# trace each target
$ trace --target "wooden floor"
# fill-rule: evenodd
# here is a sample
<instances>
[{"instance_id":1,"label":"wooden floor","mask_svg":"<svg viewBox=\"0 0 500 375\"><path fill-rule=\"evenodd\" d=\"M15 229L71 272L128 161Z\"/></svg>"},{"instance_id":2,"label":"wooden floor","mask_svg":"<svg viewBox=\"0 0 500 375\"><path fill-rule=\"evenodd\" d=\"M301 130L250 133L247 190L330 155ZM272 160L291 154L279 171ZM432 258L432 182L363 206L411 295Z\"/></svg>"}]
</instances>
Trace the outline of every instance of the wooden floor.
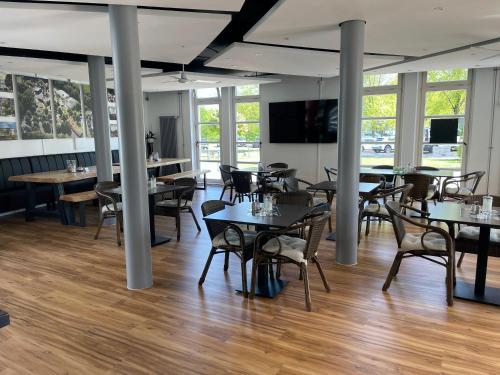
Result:
<instances>
[{"instance_id":1,"label":"wooden floor","mask_svg":"<svg viewBox=\"0 0 500 375\"><path fill-rule=\"evenodd\" d=\"M228 275L223 274L223 256L216 257L203 287L199 288L197 283L210 247L206 229L198 234L189 215L183 217L181 243L172 242L153 249L154 287L143 291L126 290L123 249L115 245L113 227L104 228L101 240L94 241L96 215L91 211L88 228L62 227L56 219L41 219L27 224L22 215L0 218L0 308L11 313L11 326L0 330L0 375L17 374L394 374L500 374L500 308L456 300L454 307L448 308L445 301L444 268L418 259L406 260L388 292L383 294L381 288L394 256L396 245L390 225L373 224L371 236L361 241L358 266L335 265L335 242L322 241L320 255L332 288L331 294L325 293L318 274L311 268L313 312L305 312L303 286L294 267L285 267L282 277L291 281L279 298L246 300L233 291L239 286L240 274L237 259L232 259ZM500 261L491 258L487 283L500 286ZM473 279L475 261L474 256L467 256L458 278ZM164 234L174 235L173 219L157 218L158 230ZM210 188L208 192L196 191L198 218L200 201L218 196L219 189Z\"/></svg>"}]
</instances>

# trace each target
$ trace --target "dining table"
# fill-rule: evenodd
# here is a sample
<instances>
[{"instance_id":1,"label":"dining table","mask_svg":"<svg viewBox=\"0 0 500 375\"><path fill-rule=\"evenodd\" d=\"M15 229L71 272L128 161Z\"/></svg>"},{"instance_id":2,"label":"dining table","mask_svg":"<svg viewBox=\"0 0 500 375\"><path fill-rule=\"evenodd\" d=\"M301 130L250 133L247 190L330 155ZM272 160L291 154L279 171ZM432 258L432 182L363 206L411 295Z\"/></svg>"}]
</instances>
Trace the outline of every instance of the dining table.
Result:
<instances>
[{"instance_id":1,"label":"dining table","mask_svg":"<svg viewBox=\"0 0 500 375\"><path fill-rule=\"evenodd\" d=\"M390 168L384 169L369 167L360 167L360 174L369 174L398 176L402 176L408 173L402 169L398 170ZM421 170L415 170L410 173L412 173L428 175L434 177L440 178L453 177L460 175L460 171L444 169L432 170L423 169Z\"/></svg>"},{"instance_id":2,"label":"dining table","mask_svg":"<svg viewBox=\"0 0 500 375\"><path fill-rule=\"evenodd\" d=\"M160 235L156 233L155 222L155 218L156 196L161 194L178 192L190 188L185 186L175 185L158 184L154 187L148 187L148 197L149 219L150 234L151 244L152 247L160 245L171 241L170 237ZM121 196L123 192L121 187L114 188L105 190L106 193Z\"/></svg>"},{"instance_id":3,"label":"dining table","mask_svg":"<svg viewBox=\"0 0 500 375\"><path fill-rule=\"evenodd\" d=\"M257 231L268 230L271 228L280 229L287 228L300 221L310 212L312 208L299 205L294 205L278 204L274 206L273 216L252 215L252 206L250 202L242 202L232 206L228 206L224 209L204 217L205 221L216 221L229 223L255 226ZM271 278L269 274L267 265L259 265L257 272L257 276L256 295L270 298L274 298L285 287L288 282L282 279ZM242 292L241 288L236 292ZM250 286L246 289L250 291Z\"/></svg>"},{"instance_id":4,"label":"dining table","mask_svg":"<svg viewBox=\"0 0 500 375\"><path fill-rule=\"evenodd\" d=\"M493 214L487 215L476 215L471 213L471 206L453 202L438 202L434 205L430 205L428 209L428 220L447 223L450 234L454 239L455 227L456 224L479 227L478 251L476 264L474 284L468 283L457 278L456 284L454 290L454 296L457 298L482 303L500 306L500 288L490 287L486 286L486 281L488 262L490 237L491 229L500 229L500 208L494 208Z\"/></svg>"},{"instance_id":5,"label":"dining table","mask_svg":"<svg viewBox=\"0 0 500 375\"><path fill-rule=\"evenodd\" d=\"M329 181L322 181L318 183L311 185L306 188L307 190L312 192L321 191L325 193L327 197L327 203L331 206L335 194L337 190L337 182L328 180ZM380 184L374 183L369 183L359 182L358 189L359 195L365 199L370 195L374 194L380 187ZM336 232L331 232L325 239L332 241L336 241Z\"/></svg>"},{"instance_id":6,"label":"dining table","mask_svg":"<svg viewBox=\"0 0 500 375\"><path fill-rule=\"evenodd\" d=\"M80 171L72 172L65 170L61 170L41 172L10 176L8 181L17 182L24 182L26 191L26 204L25 213L26 221L33 221L36 214L53 216L53 213L49 211L36 211L36 192L35 185L39 184L44 185L53 185L54 198L58 205L58 211L55 213L60 217L62 225L70 225L72 221L68 218L72 215L68 211L68 207L60 202L59 198L66 193L64 185L73 182L97 178L97 170L95 166L89 166ZM154 161L146 160L146 169L157 168L162 166L175 165L180 169L180 164L190 162L190 158L164 158ZM120 164L112 166L113 175L120 174Z\"/></svg>"}]
</instances>

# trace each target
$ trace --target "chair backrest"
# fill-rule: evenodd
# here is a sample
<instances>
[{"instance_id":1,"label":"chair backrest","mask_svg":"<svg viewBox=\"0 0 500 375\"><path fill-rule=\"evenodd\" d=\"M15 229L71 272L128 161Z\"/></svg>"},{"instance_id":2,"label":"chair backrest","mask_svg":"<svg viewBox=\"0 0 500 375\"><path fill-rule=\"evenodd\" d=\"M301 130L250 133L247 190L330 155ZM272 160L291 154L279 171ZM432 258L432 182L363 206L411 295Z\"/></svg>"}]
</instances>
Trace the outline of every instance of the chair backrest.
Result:
<instances>
[{"instance_id":1,"label":"chair backrest","mask_svg":"<svg viewBox=\"0 0 500 375\"><path fill-rule=\"evenodd\" d=\"M464 196L463 201L467 204L472 204L476 202L477 202L482 205L482 198L486 195L473 195L469 196ZM499 208L500 206L500 196L490 195L493 199L493 207L495 207Z\"/></svg>"},{"instance_id":2,"label":"chair backrest","mask_svg":"<svg viewBox=\"0 0 500 375\"><path fill-rule=\"evenodd\" d=\"M221 176L224 183L231 181L231 171L234 170L238 170L238 168L230 165L221 165L220 164L219 169L221 173Z\"/></svg>"},{"instance_id":3,"label":"chair backrest","mask_svg":"<svg viewBox=\"0 0 500 375\"><path fill-rule=\"evenodd\" d=\"M434 177L427 175L419 173L412 173L410 174L406 174L402 176L406 184L412 184L413 187L408 194L409 197L415 199L424 199L427 197L429 190L429 186L434 182Z\"/></svg>"},{"instance_id":4,"label":"chair backrest","mask_svg":"<svg viewBox=\"0 0 500 375\"><path fill-rule=\"evenodd\" d=\"M335 181L337 177L338 171L337 169L325 166L324 165L324 169L326 173L327 177L329 181Z\"/></svg>"},{"instance_id":5,"label":"chair backrest","mask_svg":"<svg viewBox=\"0 0 500 375\"><path fill-rule=\"evenodd\" d=\"M121 185L117 182L113 181L102 181L97 183L94 187L94 189L97 195L100 207L107 206L105 205L116 203L116 196L107 192L107 190L113 189L118 187Z\"/></svg>"},{"instance_id":6,"label":"chair backrest","mask_svg":"<svg viewBox=\"0 0 500 375\"><path fill-rule=\"evenodd\" d=\"M174 185L179 186L183 186L187 187L187 189L177 192L174 193L175 198L179 198L179 197L184 200L191 201L193 200L194 193L197 185L197 183L196 179L192 178L185 177L183 178L179 178L174 181Z\"/></svg>"},{"instance_id":7,"label":"chair backrest","mask_svg":"<svg viewBox=\"0 0 500 375\"><path fill-rule=\"evenodd\" d=\"M386 179L384 175L372 174L361 174L360 177L360 182L369 183L381 183L386 181Z\"/></svg>"},{"instance_id":8,"label":"chair backrest","mask_svg":"<svg viewBox=\"0 0 500 375\"><path fill-rule=\"evenodd\" d=\"M403 204L407 201L408 194L414 186L411 184L406 184L393 188L380 190L376 193L365 200L371 201L377 201L381 199L385 199L400 194L399 202Z\"/></svg>"},{"instance_id":9,"label":"chair backrest","mask_svg":"<svg viewBox=\"0 0 500 375\"><path fill-rule=\"evenodd\" d=\"M459 193L461 187L465 187L473 194L474 194L482 178L486 173L483 171L476 171L459 176L446 178L443 182L443 191L448 192L447 190L451 188L451 190L456 189L457 193Z\"/></svg>"},{"instance_id":10,"label":"chair backrest","mask_svg":"<svg viewBox=\"0 0 500 375\"><path fill-rule=\"evenodd\" d=\"M232 171L231 176L235 190L238 193L250 193L251 191L252 179L252 175L250 172L236 171Z\"/></svg>"},{"instance_id":11,"label":"chair backrest","mask_svg":"<svg viewBox=\"0 0 500 375\"><path fill-rule=\"evenodd\" d=\"M300 191L299 182L299 180L295 177L289 177L283 179L283 190L286 192L296 192Z\"/></svg>"},{"instance_id":12,"label":"chair backrest","mask_svg":"<svg viewBox=\"0 0 500 375\"><path fill-rule=\"evenodd\" d=\"M285 170L274 173L273 176L280 180L284 180L290 178L295 178L297 170L295 169L285 169Z\"/></svg>"},{"instance_id":13,"label":"chair backrest","mask_svg":"<svg viewBox=\"0 0 500 375\"><path fill-rule=\"evenodd\" d=\"M404 237L406 234L406 230L403 221L401 211L401 204L396 201L389 201L385 204L387 211L388 209L389 214L396 238L399 247L400 247Z\"/></svg>"},{"instance_id":14,"label":"chair backrest","mask_svg":"<svg viewBox=\"0 0 500 375\"><path fill-rule=\"evenodd\" d=\"M392 170L393 168L393 166L391 165L375 165L377 166L373 166L372 169L387 169ZM394 181L395 177L394 175L384 174L384 176L386 180L386 182L390 182L392 183Z\"/></svg>"},{"instance_id":15,"label":"chair backrest","mask_svg":"<svg viewBox=\"0 0 500 375\"><path fill-rule=\"evenodd\" d=\"M313 199L311 194L306 191L295 191L293 192L289 192L281 193L277 194L276 199L276 204L283 204L298 205L308 207L312 206Z\"/></svg>"},{"instance_id":16,"label":"chair backrest","mask_svg":"<svg viewBox=\"0 0 500 375\"><path fill-rule=\"evenodd\" d=\"M219 211L223 210L227 206L232 206L232 203L220 200L209 200L202 203L201 208L202 213L204 217ZM223 222L216 221L212 221L204 220L210 237L212 240L216 236L224 231L227 226L227 224Z\"/></svg>"},{"instance_id":17,"label":"chair backrest","mask_svg":"<svg viewBox=\"0 0 500 375\"><path fill-rule=\"evenodd\" d=\"M284 169L288 168L288 164L286 163L281 162L278 162L274 163L268 164L268 167L271 168L286 168Z\"/></svg>"},{"instance_id":18,"label":"chair backrest","mask_svg":"<svg viewBox=\"0 0 500 375\"><path fill-rule=\"evenodd\" d=\"M305 250L304 251L304 259L308 260L314 257L317 253L320 241L323 237L324 228L326 223L332 214L328 211L326 212L320 213L306 220L306 225L308 225L307 241Z\"/></svg>"}]
</instances>

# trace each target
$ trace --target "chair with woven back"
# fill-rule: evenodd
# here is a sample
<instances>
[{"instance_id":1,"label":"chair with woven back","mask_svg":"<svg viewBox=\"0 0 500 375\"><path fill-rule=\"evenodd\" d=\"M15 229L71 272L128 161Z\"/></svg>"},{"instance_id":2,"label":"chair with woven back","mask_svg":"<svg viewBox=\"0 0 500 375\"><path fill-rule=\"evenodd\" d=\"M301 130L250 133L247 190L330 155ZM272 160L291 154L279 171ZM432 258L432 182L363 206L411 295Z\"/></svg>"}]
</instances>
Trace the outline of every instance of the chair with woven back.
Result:
<instances>
[{"instance_id":1,"label":"chair with woven back","mask_svg":"<svg viewBox=\"0 0 500 375\"><path fill-rule=\"evenodd\" d=\"M384 174L385 180L384 184L384 188L386 189L390 188L395 187L395 175L393 174ZM371 168L376 170L379 169L392 170L394 166L390 165L376 165Z\"/></svg>"},{"instance_id":2,"label":"chair with woven back","mask_svg":"<svg viewBox=\"0 0 500 375\"><path fill-rule=\"evenodd\" d=\"M324 170L326 174L329 181L334 181L337 179L338 171L336 168L324 166Z\"/></svg>"},{"instance_id":3,"label":"chair with woven back","mask_svg":"<svg viewBox=\"0 0 500 375\"><path fill-rule=\"evenodd\" d=\"M295 225L283 230L259 232L255 241L253 258L250 299L254 298L257 279L257 268L261 265L269 265L291 263L298 266L303 277L306 307L309 312L312 309L309 284L309 276L307 267L310 262L315 263L324 285L327 292L330 292L330 287L322 269L318 256L318 250L319 244L323 236L323 232L330 213L328 212L323 212L307 217L303 223ZM286 235L293 230L306 230L306 239Z\"/></svg>"},{"instance_id":4,"label":"chair with woven back","mask_svg":"<svg viewBox=\"0 0 500 375\"><path fill-rule=\"evenodd\" d=\"M117 195L108 193L108 190L116 188L120 186L119 182L111 181L103 181L97 183L94 188L98 198L100 211L100 218L96 234L95 233L94 240L98 239L103 224L106 219L112 218L116 219L116 231L117 245L121 247L121 235L120 235L123 225L123 217L122 204L119 200Z\"/></svg>"},{"instance_id":5,"label":"chair with woven back","mask_svg":"<svg viewBox=\"0 0 500 375\"><path fill-rule=\"evenodd\" d=\"M234 185L232 180L231 173L234 170L238 170L238 168L230 165L224 165L224 164L219 166L219 168L221 175L222 180L224 185L219 199L222 199L226 190L229 189L230 191L230 202L231 200L232 202Z\"/></svg>"},{"instance_id":6,"label":"chair with woven back","mask_svg":"<svg viewBox=\"0 0 500 375\"><path fill-rule=\"evenodd\" d=\"M477 254L479 247L479 234L480 228L473 226L460 226L460 228L455 239L455 251L462 252L456 266L461 267L465 254L468 253ZM490 234L490 240L488 252L490 256L500 257L500 229L491 229ZM464 203L469 204L477 203L481 204L484 195L472 195L463 198ZM493 199L493 207L500 207L500 196L491 196Z\"/></svg>"},{"instance_id":7,"label":"chair with woven back","mask_svg":"<svg viewBox=\"0 0 500 375\"><path fill-rule=\"evenodd\" d=\"M468 196L474 195L479 184L482 178L486 173L483 171L477 171L458 176L452 177L448 177L444 179L442 185L442 189L440 199L441 201L448 200L460 200Z\"/></svg>"},{"instance_id":8,"label":"chair with woven back","mask_svg":"<svg viewBox=\"0 0 500 375\"><path fill-rule=\"evenodd\" d=\"M275 179L275 181L273 181L267 186L273 191L281 191L281 192L285 191L284 182L285 180L295 178L297 171L296 169L287 169L277 172L272 175Z\"/></svg>"},{"instance_id":9,"label":"chair with woven back","mask_svg":"<svg viewBox=\"0 0 500 375\"><path fill-rule=\"evenodd\" d=\"M225 254L224 267L224 272L228 271L229 263L229 254L234 254L239 258L241 265L242 289L244 296L248 295L247 286L246 262L252 258L254 242L257 234L252 231L244 231L236 225L219 221L205 220L207 228L211 241L211 249L198 284L203 285L214 255L221 254ZM204 217L224 209L235 204L219 200L210 200L202 203L201 208Z\"/></svg>"},{"instance_id":10,"label":"chair with woven back","mask_svg":"<svg viewBox=\"0 0 500 375\"><path fill-rule=\"evenodd\" d=\"M384 175L380 174L360 174L360 182L367 183L377 183L382 185L380 186L384 186L386 180Z\"/></svg>"},{"instance_id":11,"label":"chair with woven back","mask_svg":"<svg viewBox=\"0 0 500 375\"><path fill-rule=\"evenodd\" d=\"M155 214L170 217L174 217L175 219L177 234L177 241L179 241L181 236L181 227L180 214L184 212L190 213L199 232L202 231L192 208L192 202L197 183L196 179L192 178L180 178L174 181L174 185L186 187L187 188L177 192L165 194L160 201L156 202Z\"/></svg>"},{"instance_id":12,"label":"chair with woven back","mask_svg":"<svg viewBox=\"0 0 500 375\"><path fill-rule=\"evenodd\" d=\"M295 191L293 192L284 192L276 194L276 204L298 205L307 207L311 207L313 203L313 197L309 192L305 191Z\"/></svg>"},{"instance_id":13,"label":"chair with woven back","mask_svg":"<svg viewBox=\"0 0 500 375\"><path fill-rule=\"evenodd\" d=\"M426 224L413 220L402 214L402 210L415 211L428 217L428 213L400 203L396 201L388 201L385 205L390 216L398 246L398 251L383 287L383 291L387 291L390 286L393 279L398 273L401 263L404 258L415 257L419 257L443 266L446 268L446 299L449 306L453 306L453 289L455 282L454 247L452 238L447 231L439 227ZM425 229L425 231L417 233L410 233L406 231L405 223L415 228Z\"/></svg>"},{"instance_id":14,"label":"chair with woven back","mask_svg":"<svg viewBox=\"0 0 500 375\"><path fill-rule=\"evenodd\" d=\"M427 211L428 205L428 201L432 199L435 203L436 197L436 191L437 187L434 183L436 178L432 176L420 173L409 173L402 176L402 178L406 184L412 184L413 187L408 194L408 198L410 199L410 204L413 204L414 201L420 202L422 211Z\"/></svg>"},{"instance_id":15,"label":"chair with woven back","mask_svg":"<svg viewBox=\"0 0 500 375\"><path fill-rule=\"evenodd\" d=\"M257 186L253 185L252 176L253 176L251 172L243 171L238 171L236 170L231 172L231 176L233 183L235 192L234 197L232 201L234 203L238 198L238 202L242 203L246 196L250 201L254 201L254 196L258 190Z\"/></svg>"},{"instance_id":16,"label":"chair with woven back","mask_svg":"<svg viewBox=\"0 0 500 375\"><path fill-rule=\"evenodd\" d=\"M430 187L429 192L434 189L434 195L431 200L434 200L439 199L441 188L441 182L440 178L436 177L435 177L433 181L433 183L434 187ZM428 166L416 166L415 169L416 172L424 171L439 171L440 169L436 167Z\"/></svg>"},{"instance_id":17,"label":"chair with woven back","mask_svg":"<svg viewBox=\"0 0 500 375\"><path fill-rule=\"evenodd\" d=\"M276 169L280 168L284 169L288 169L288 165L287 163L279 162L274 162L276 163L272 163L268 164L268 168L276 168Z\"/></svg>"},{"instance_id":18,"label":"chair with woven back","mask_svg":"<svg viewBox=\"0 0 500 375\"><path fill-rule=\"evenodd\" d=\"M370 222L372 218L376 218L380 221L390 221L391 219L389 213L385 207L388 198L399 195L399 203L406 204L407 196L413 186L410 184L406 184L396 188L384 189L380 189L373 195L362 200L360 207L358 230L358 242L361 238L361 230L363 221L366 217L365 236L368 236L370 229Z\"/></svg>"}]
</instances>

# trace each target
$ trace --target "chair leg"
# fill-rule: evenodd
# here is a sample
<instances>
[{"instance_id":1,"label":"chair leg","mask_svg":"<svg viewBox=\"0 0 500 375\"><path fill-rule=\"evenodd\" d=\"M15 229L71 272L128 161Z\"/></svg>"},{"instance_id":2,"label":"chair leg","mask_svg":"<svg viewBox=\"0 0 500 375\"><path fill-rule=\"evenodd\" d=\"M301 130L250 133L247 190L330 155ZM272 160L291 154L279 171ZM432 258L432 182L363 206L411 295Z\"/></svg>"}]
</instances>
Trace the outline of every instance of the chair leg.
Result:
<instances>
[{"instance_id":1,"label":"chair leg","mask_svg":"<svg viewBox=\"0 0 500 375\"><path fill-rule=\"evenodd\" d=\"M461 254L457 263L457 267L460 268L462 264L465 254L465 252L461 252Z\"/></svg>"},{"instance_id":2,"label":"chair leg","mask_svg":"<svg viewBox=\"0 0 500 375\"><path fill-rule=\"evenodd\" d=\"M333 232L332 223L332 221L331 214L329 218L328 217L329 231L332 232Z\"/></svg>"},{"instance_id":3,"label":"chair leg","mask_svg":"<svg viewBox=\"0 0 500 375\"><path fill-rule=\"evenodd\" d=\"M366 218L367 222L366 220L365 232L365 236L368 236L369 235L370 227L371 216L367 216Z\"/></svg>"},{"instance_id":4,"label":"chair leg","mask_svg":"<svg viewBox=\"0 0 500 375\"><path fill-rule=\"evenodd\" d=\"M386 280L383 286L382 290L385 291L389 288L392 281L398 270L403 257L404 252L398 252L395 258L388 275Z\"/></svg>"},{"instance_id":5,"label":"chair leg","mask_svg":"<svg viewBox=\"0 0 500 375\"><path fill-rule=\"evenodd\" d=\"M306 308L309 312L310 311L312 310L310 293L309 282L307 266L304 264L301 265L301 269L303 276L304 281L305 297Z\"/></svg>"},{"instance_id":6,"label":"chair leg","mask_svg":"<svg viewBox=\"0 0 500 375\"><path fill-rule=\"evenodd\" d=\"M222 200L227 187L224 185L224 186L221 193L219 200Z\"/></svg>"},{"instance_id":7,"label":"chair leg","mask_svg":"<svg viewBox=\"0 0 500 375\"><path fill-rule=\"evenodd\" d=\"M317 267L317 268L322 280L326 291L330 293L331 289L327 280L325 276L321 265L318 258L316 257L313 258L313 259Z\"/></svg>"},{"instance_id":8,"label":"chair leg","mask_svg":"<svg viewBox=\"0 0 500 375\"><path fill-rule=\"evenodd\" d=\"M199 224L192 208L190 206L189 208L189 212L190 212L192 216L196 226L198 230L199 233L201 230L201 228Z\"/></svg>"},{"instance_id":9,"label":"chair leg","mask_svg":"<svg viewBox=\"0 0 500 375\"><path fill-rule=\"evenodd\" d=\"M252 263L251 285L251 288L249 296L250 299L253 299L255 295L255 291L257 279L257 274L258 260L254 256Z\"/></svg>"},{"instance_id":10,"label":"chair leg","mask_svg":"<svg viewBox=\"0 0 500 375\"><path fill-rule=\"evenodd\" d=\"M454 259L449 259L446 269L446 280L447 298L447 302L448 306L452 306L453 304L453 299L454 277Z\"/></svg>"},{"instance_id":11,"label":"chair leg","mask_svg":"<svg viewBox=\"0 0 500 375\"><path fill-rule=\"evenodd\" d=\"M228 269L229 265L229 251L226 251L225 254L224 267L224 271L225 273Z\"/></svg>"},{"instance_id":12,"label":"chair leg","mask_svg":"<svg viewBox=\"0 0 500 375\"><path fill-rule=\"evenodd\" d=\"M198 283L200 284L198 285L202 285L204 282L210 266L212 261L213 257L215 254L216 249L212 247L204 268L201 276Z\"/></svg>"},{"instance_id":13,"label":"chair leg","mask_svg":"<svg viewBox=\"0 0 500 375\"><path fill-rule=\"evenodd\" d=\"M94 237L95 240L97 240L99 236L104 220L104 216L102 214L98 225L97 231Z\"/></svg>"},{"instance_id":14,"label":"chair leg","mask_svg":"<svg viewBox=\"0 0 500 375\"><path fill-rule=\"evenodd\" d=\"M180 214L178 213L175 219L176 219L177 235L177 241L180 241L181 233L181 227L180 218Z\"/></svg>"},{"instance_id":15,"label":"chair leg","mask_svg":"<svg viewBox=\"0 0 500 375\"><path fill-rule=\"evenodd\" d=\"M275 278L273 266L272 262L271 264L270 262L268 266L269 276L271 280L274 280Z\"/></svg>"},{"instance_id":16,"label":"chair leg","mask_svg":"<svg viewBox=\"0 0 500 375\"><path fill-rule=\"evenodd\" d=\"M281 275L281 269L282 265L281 260L278 260L278 262L276 268L276 279L280 279Z\"/></svg>"},{"instance_id":17,"label":"chair leg","mask_svg":"<svg viewBox=\"0 0 500 375\"><path fill-rule=\"evenodd\" d=\"M245 298L248 297L247 282L246 263L244 259L242 257L241 262L241 269L242 289L242 293Z\"/></svg>"},{"instance_id":18,"label":"chair leg","mask_svg":"<svg viewBox=\"0 0 500 375\"><path fill-rule=\"evenodd\" d=\"M230 201L232 201L233 197L233 188L234 187L230 186Z\"/></svg>"},{"instance_id":19,"label":"chair leg","mask_svg":"<svg viewBox=\"0 0 500 375\"><path fill-rule=\"evenodd\" d=\"M121 229L120 220L117 214L116 219L116 227L117 245L120 246L121 246L121 235L120 237Z\"/></svg>"}]
</instances>

